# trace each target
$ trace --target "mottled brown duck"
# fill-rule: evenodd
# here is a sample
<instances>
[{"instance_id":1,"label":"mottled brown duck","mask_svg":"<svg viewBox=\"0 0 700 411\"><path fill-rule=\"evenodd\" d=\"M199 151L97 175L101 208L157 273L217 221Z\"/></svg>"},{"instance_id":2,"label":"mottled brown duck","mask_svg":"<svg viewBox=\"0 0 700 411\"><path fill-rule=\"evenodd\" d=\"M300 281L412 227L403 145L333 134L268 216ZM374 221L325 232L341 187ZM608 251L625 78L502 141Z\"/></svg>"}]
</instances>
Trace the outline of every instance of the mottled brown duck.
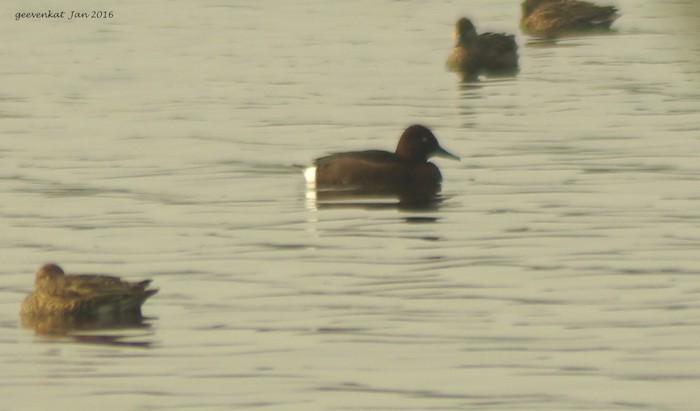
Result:
<instances>
[{"instance_id":1,"label":"mottled brown duck","mask_svg":"<svg viewBox=\"0 0 700 411\"><path fill-rule=\"evenodd\" d=\"M551 38L567 34L585 33L595 30L609 30L613 22L620 16L616 7L612 6L601 6L584 0L525 0L522 4L522 14L520 25L523 32L535 36Z\"/></svg>"},{"instance_id":2,"label":"mottled brown duck","mask_svg":"<svg viewBox=\"0 0 700 411\"><path fill-rule=\"evenodd\" d=\"M155 294L158 290L148 288L152 280L146 280L138 282L129 282L113 276L92 274L72 275L66 275L60 266L51 263L43 265L36 273L34 289L21 304L20 315L25 316L63 316L82 319L111 319L115 320L131 317L141 317L141 307L147 298Z\"/></svg>"},{"instance_id":3,"label":"mottled brown duck","mask_svg":"<svg viewBox=\"0 0 700 411\"><path fill-rule=\"evenodd\" d=\"M455 26L454 34L455 44L447 60L446 64L449 69L463 74L464 79L473 80L477 78L479 74L492 75L513 75L519 70L518 59L518 47L513 35L509 35L502 33L483 33L479 35L472 21L463 17L458 20Z\"/></svg>"}]
</instances>

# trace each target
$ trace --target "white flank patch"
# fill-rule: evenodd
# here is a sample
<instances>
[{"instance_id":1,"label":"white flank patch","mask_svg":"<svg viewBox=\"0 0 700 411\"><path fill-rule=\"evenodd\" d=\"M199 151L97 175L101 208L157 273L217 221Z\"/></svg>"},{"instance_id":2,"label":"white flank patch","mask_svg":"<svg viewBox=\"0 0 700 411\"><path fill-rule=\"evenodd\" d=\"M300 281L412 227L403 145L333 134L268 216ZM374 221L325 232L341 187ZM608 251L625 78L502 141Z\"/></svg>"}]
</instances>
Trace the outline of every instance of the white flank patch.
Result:
<instances>
[{"instance_id":1,"label":"white flank patch","mask_svg":"<svg viewBox=\"0 0 700 411\"><path fill-rule=\"evenodd\" d=\"M305 169L304 168L303 174L308 184L315 184L316 182L316 166L311 166Z\"/></svg>"}]
</instances>

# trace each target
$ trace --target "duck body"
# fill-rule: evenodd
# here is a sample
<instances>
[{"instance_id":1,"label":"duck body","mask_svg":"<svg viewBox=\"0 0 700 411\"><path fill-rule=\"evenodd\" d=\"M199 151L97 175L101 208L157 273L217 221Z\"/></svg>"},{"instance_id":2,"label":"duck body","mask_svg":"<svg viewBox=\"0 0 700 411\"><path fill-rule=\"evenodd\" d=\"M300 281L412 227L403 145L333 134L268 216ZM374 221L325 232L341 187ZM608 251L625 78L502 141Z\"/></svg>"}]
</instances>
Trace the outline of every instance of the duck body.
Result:
<instances>
[{"instance_id":1,"label":"duck body","mask_svg":"<svg viewBox=\"0 0 700 411\"><path fill-rule=\"evenodd\" d=\"M620 16L616 7L612 6L600 6L590 2L581 0L525 0L522 4L522 15L520 26L523 32L531 35L551 38L570 33L577 33L595 30L608 30L612 24Z\"/></svg>"},{"instance_id":2,"label":"duck body","mask_svg":"<svg viewBox=\"0 0 700 411\"><path fill-rule=\"evenodd\" d=\"M518 70L518 49L514 35L508 35L500 33L481 33L479 37L478 47L482 70L492 73L506 73L513 72Z\"/></svg>"},{"instance_id":3,"label":"duck body","mask_svg":"<svg viewBox=\"0 0 700 411\"><path fill-rule=\"evenodd\" d=\"M145 300L156 293L158 289L147 289L151 281L129 282L113 276L84 274L80 275L66 275L57 264L46 264L39 269L36 275L34 289L24 300L21 305L20 312L21 316L61 316L85 319L117 319L127 317L141 317L141 307Z\"/></svg>"},{"instance_id":4,"label":"duck body","mask_svg":"<svg viewBox=\"0 0 700 411\"><path fill-rule=\"evenodd\" d=\"M384 188L409 186L420 181L433 185L441 183L442 179L441 173L435 164L428 162L414 164L403 161L394 153L378 150L367 150L365 151L339 153L319 158L315 162L317 176L316 185L323 186L370 187Z\"/></svg>"},{"instance_id":5,"label":"duck body","mask_svg":"<svg viewBox=\"0 0 700 411\"><path fill-rule=\"evenodd\" d=\"M427 160L434 155L455 159L459 158L441 148L432 132L426 126L414 125L405 130L394 153L380 150L371 150L337 153L316 159L311 167L304 172L306 180L318 189L354 190L358 192L368 194L377 193L400 194L410 192L438 192L442 177L437 166Z\"/></svg>"},{"instance_id":6,"label":"duck body","mask_svg":"<svg viewBox=\"0 0 700 411\"><path fill-rule=\"evenodd\" d=\"M518 48L514 35L509 35L502 33L487 33L477 34L476 29L472 22L466 18L462 18L457 21L454 34L455 44L446 62L448 69L463 73L466 79L475 79L481 72L488 75L509 74L515 74L519 69L518 58Z\"/></svg>"}]
</instances>

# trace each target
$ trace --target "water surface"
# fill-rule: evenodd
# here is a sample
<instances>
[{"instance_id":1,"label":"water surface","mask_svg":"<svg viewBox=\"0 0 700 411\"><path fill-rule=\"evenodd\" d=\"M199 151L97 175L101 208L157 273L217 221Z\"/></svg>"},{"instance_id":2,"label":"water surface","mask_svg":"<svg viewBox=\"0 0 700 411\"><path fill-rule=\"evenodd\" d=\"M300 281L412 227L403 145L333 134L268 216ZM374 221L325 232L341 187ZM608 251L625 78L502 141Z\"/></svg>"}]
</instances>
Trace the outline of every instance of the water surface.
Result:
<instances>
[{"instance_id":1,"label":"water surface","mask_svg":"<svg viewBox=\"0 0 700 411\"><path fill-rule=\"evenodd\" d=\"M114 19L85 21L11 20L25 5L3 5L0 111L0 216L3 265L0 269L0 349L2 410L99 408L103 409L504 410L696 410L700 377L700 178L698 129L700 46L696 37L700 8L694 0L665 2L618 0L623 15L612 33L541 43L518 33L519 2L478 0L471 2L260 2L252 3L116 2ZM404 127L414 123L429 125L445 148L463 158L461 163L436 159L444 178L442 203L425 211L372 204L324 206L309 201L299 166L330 152L369 148L393 149ZM31 286L34 272L45 261L59 262L68 272L103 272L132 279L152 278L161 291L145 305L146 327L45 336L19 326L18 305ZM453 23L463 14L473 18L479 30L517 33L522 68L518 76L464 84L444 69ZM74 9L93 9L92 3L79 2Z\"/></svg>"}]
</instances>

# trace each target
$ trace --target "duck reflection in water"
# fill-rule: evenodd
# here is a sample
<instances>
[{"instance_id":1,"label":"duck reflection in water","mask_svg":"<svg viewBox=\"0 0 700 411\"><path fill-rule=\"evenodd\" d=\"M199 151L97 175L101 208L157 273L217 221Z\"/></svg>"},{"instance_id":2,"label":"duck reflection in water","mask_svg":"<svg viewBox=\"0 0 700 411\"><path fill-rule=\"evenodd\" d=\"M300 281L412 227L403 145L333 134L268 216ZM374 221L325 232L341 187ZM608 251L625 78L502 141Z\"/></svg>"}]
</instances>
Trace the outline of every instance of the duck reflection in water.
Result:
<instances>
[{"instance_id":1,"label":"duck reflection in water","mask_svg":"<svg viewBox=\"0 0 700 411\"><path fill-rule=\"evenodd\" d=\"M460 158L442 148L434 135L427 127L420 125L412 125L405 130L401 137L394 153L380 150L371 150L337 153L316 159L312 165L303 171L314 201L344 200L376 200L387 197L398 198L400 206L421 208L430 206L439 200L438 194L441 189L442 176L437 166L427 160L432 157L437 156L458 160ZM372 203L362 202L356 204L367 206Z\"/></svg>"},{"instance_id":2,"label":"duck reflection in water","mask_svg":"<svg viewBox=\"0 0 700 411\"><path fill-rule=\"evenodd\" d=\"M113 276L92 274L66 275L59 265L51 263L43 265L36 273L34 289L23 301L20 308L21 321L23 326L34 328L38 334L51 335L67 335L76 330L110 330L128 328L147 328L140 308L148 298L157 293L158 289L148 289L151 281L129 282ZM110 336L105 336L91 335L92 342L110 343Z\"/></svg>"}]
</instances>

